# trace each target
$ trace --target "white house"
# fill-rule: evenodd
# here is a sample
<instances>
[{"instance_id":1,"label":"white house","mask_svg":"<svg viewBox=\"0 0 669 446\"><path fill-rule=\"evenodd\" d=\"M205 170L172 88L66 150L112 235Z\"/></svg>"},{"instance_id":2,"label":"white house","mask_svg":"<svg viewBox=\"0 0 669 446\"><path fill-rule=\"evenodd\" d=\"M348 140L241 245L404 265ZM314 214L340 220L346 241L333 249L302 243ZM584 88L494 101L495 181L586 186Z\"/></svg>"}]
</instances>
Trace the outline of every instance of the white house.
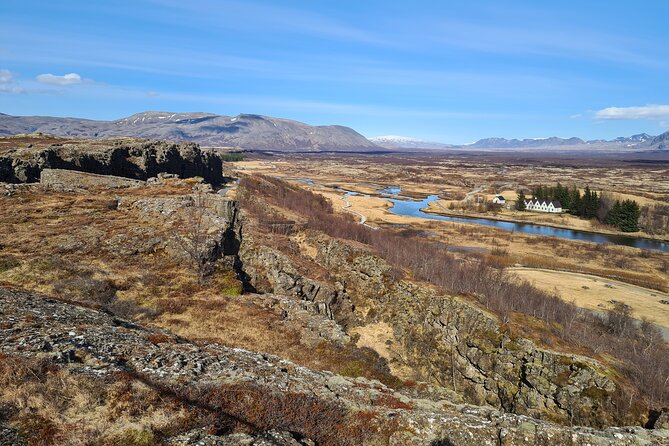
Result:
<instances>
[{"instance_id":1,"label":"white house","mask_svg":"<svg viewBox=\"0 0 669 446\"><path fill-rule=\"evenodd\" d=\"M527 211L543 212L550 213L562 213L562 204L558 201L551 201L535 199L525 200L525 207Z\"/></svg>"},{"instance_id":2,"label":"white house","mask_svg":"<svg viewBox=\"0 0 669 446\"><path fill-rule=\"evenodd\" d=\"M505 198L501 195L497 195L492 199L492 203L494 204L505 205L506 203Z\"/></svg>"}]
</instances>

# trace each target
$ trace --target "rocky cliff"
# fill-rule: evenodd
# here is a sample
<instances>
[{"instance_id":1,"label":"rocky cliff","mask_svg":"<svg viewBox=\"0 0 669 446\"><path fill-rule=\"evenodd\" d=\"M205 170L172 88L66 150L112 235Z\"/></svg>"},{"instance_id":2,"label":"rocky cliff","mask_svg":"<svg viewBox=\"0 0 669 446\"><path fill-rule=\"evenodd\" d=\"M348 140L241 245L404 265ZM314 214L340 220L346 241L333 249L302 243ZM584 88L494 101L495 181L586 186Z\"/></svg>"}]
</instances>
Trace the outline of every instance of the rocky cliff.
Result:
<instances>
[{"instance_id":1,"label":"rocky cliff","mask_svg":"<svg viewBox=\"0 0 669 446\"><path fill-rule=\"evenodd\" d=\"M249 235L239 253L251 282L262 290L297 296L305 300L322 302L326 312L348 328L364 332L367 327L389 327L385 340L391 346L390 365L411 370L409 378L428 382L457 392L463 400L474 404L489 405L506 411L569 424L573 423L597 426L610 425L617 423L613 396L618 389L611 377L614 373L598 362L585 357L554 352L539 348L530 340L513 336L504 330L497 318L465 299L441 295L429 286L395 279L389 264L362 248L310 231L307 237L300 240L303 251L311 253L312 260L330 273L329 280L315 280L302 275L286 255L268 247L255 244Z\"/></svg>"},{"instance_id":2,"label":"rocky cliff","mask_svg":"<svg viewBox=\"0 0 669 446\"><path fill-rule=\"evenodd\" d=\"M621 384L605 365L593 359L546 349L509 331L498 319L467 298L449 296L394 269L363 244L335 239L296 224L290 233L267 230L245 209L198 181L163 177L118 188L115 179L88 174L56 175L56 185L27 184L0 198L5 223L0 230L0 445L8 444L195 445L393 445L668 444L666 411L630 421L656 429L603 427L623 424L614 404ZM197 263L211 266L202 282L181 242L198 240ZM202 225L188 225L193 214Z\"/></svg>"},{"instance_id":3,"label":"rocky cliff","mask_svg":"<svg viewBox=\"0 0 669 446\"><path fill-rule=\"evenodd\" d=\"M494 410L425 399L415 399L388 388L381 383L360 378L352 379L304 368L277 357L212 344L196 345L165 332L145 328L100 312L33 294L0 289L0 349L5 363L23 358L38 358L49 364L51 375L65 369L70 377L85 376L90 384L97 381L113 381L123 374L127 383L136 382L162 393L165 405L171 398L235 421L242 432L211 433L200 429L163 438L166 444L378 445L526 445L585 444L610 445L669 444L669 432L660 430L648 431L638 428L597 430L565 427L521 416L504 414ZM29 432L0 425L0 437L19 444ZM29 409L29 407L5 407L3 414ZM41 379L36 374L25 380ZM276 441L261 442L263 438Z\"/></svg>"},{"instance_id":4,"label":"rocky cliff","mask_svg":"<svg viewBox=\"0 0 669 446\"><path fill-rule=\"evenodd\" d=\"M88 141L66 140L57 143L11 144L11 138L0 150L0 182L16 183L37 182L43 169L65 169L144 180L162 173L175 174L183 178L198 176L213 184L219 184L223 181L222 162L218 156L202 151L198 145L193 143L174 143L120 139L121 140Z\"/></svg>"}]
</instances>

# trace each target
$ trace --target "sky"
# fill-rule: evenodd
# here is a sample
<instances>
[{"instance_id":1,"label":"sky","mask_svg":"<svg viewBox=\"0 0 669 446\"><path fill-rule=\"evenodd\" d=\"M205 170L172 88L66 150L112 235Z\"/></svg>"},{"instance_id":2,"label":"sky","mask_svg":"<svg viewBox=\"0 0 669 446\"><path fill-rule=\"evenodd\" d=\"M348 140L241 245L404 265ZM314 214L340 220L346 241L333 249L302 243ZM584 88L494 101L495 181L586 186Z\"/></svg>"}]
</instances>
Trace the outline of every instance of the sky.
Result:
<instances>
[{"instance_id":1,"label":"sky","mask_svg":"<svg viewBox=\"0 0 669 446\"><path fill-rule=\"evenodd\" d=\"M655 135L669 130L669 2L665 0L623 1L415 1L371 0L305 1L209 0L60 1L4 0L0 1L0 112L8 114L66 116L113 120L146 110L180 112L201 111L233 116L245 112L299 120L313 125L338 124L352 127L368 137L391 134L450 143L468 143L484 137L529 138L578 136L587 139L611 138L645 132Z\"/></svg>"}]
</instances>

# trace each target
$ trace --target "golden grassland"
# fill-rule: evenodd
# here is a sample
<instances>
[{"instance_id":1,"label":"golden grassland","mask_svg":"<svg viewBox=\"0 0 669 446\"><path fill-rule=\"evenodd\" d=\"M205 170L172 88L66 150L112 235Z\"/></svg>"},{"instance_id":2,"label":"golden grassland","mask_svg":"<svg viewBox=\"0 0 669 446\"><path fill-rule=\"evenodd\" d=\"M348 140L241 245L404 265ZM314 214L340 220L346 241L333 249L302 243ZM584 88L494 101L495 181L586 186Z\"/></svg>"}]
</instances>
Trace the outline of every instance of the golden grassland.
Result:
<instances>
[{"instance_id":1,"label":"golden grassland","mask_svg":"<svg viewBox=\"0 0 669 446\"><path fill-rule=\"evenodd\" d=\"M632 285L622 282L603 278L593 275L528 268L508 268L517 275L528 280L537 287L549 291L557 290L564 299L575 302L578 306L596 311L602 311L613 308L615 302L623 302L631 307L633 313L637 318L646 319L659 326L669 328L669 304L662 304L662 300L669 302L669 295L664 293Z\"/></svg>"},{"instance_id":2,"label":"golden grassland","mask_svg":"<svg viewBox=\"0 0 669 446\"><path fill-rule=\"evenodd\" d=\"M458 249L476 250L493 262L504 267L520 266L586 274L636 285L644 290L650 301L649 308L664 308L659 292L669 292L669 254L620 246L606 245L516 233L490 227L401 216L388 212L392 204L378 193L378 189L392 185L401 187L403 196L424 197L430 194L439 194L441 199L431 204L429 212L457 214L448 208L449 203L460 204L466 197L488 199L498 192L513 201L518 186L529 187L540 184L589 185L594 189L611 193L620 198L637 200L642 205L666 203L669 198L669 175L666 168L625 166L547 166L516 164L510 165L488 161L399 156L395 157L288 157L266 160L250 160L233 164L241 174L259 173L290 179L312 179L316 184L294 183L323 195L331 200L336 211L353 213L359 221L363 215L370 226L395 226L411 228ZM616 234L615 230L598 223L568 215L551 215L503 210L497 213L487 213L485 217L535 223L573 229ZM590 309L591 303L576 296L566 288L563 297L568 300L576 299L577 305ZM634 304L634 297L629 297L638 319L653 311ZM622 288L611 299L625 302L628 289ZM343 193L336 187L370 196L353 195L342 199ZM587 286L590 278L583 278L581 286ZM580 281L574 275L570 280Z\"/></svg>"},{"instance_id":3,"label":"golden grassland","mask_svg":"<svg viewBox=\"0 0 669 446\"><path fill-rule=\"evenodd\" d=\"M182 402L170 395L163 394L126 374L118 373L104 381L85 375L71 373L66 369L42 360L8 356L0 353L0 400L5 408L12 407L18 412L12 417L13 425L28 441L30 445L43 446L58 444L114 446L118 445L137 446L153 446L159 443L159 434L170 435L193 427L213 419L209 413Z\"/></svg>"}]
</instances>

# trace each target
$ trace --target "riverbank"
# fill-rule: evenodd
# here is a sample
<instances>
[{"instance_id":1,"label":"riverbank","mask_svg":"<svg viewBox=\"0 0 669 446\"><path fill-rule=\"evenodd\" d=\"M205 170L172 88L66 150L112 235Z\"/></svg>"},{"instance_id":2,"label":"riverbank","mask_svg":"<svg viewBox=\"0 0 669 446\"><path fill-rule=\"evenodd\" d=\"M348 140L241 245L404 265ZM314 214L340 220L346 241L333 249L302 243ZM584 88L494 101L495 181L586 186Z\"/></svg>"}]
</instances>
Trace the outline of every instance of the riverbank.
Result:
<instances>
[{"instance_id":1,"label":"riverbank","mask_svg":"<svg viewBox=\"0 0 669 446\"><path fill-rule=\"evenodd\" d=\"M624 232L604 229L597 229L581 227L576 227L568 225L562 225L555 223L540 222L531 220L514 218L506 216L502 217L497 215L460 212L453 212L446 208L437 201L432 201L426 208L421 209L425 213L450 217L454 217L468 219L485 219L518 224L529 225L544 226L550 228L562 229L593 234L605 235L644 239L652 241L663 242L669 243L669 236L656 236L643 232L628 233ZM440 209L434 207L439 205Z\"/></svg>"}]
</instances>

